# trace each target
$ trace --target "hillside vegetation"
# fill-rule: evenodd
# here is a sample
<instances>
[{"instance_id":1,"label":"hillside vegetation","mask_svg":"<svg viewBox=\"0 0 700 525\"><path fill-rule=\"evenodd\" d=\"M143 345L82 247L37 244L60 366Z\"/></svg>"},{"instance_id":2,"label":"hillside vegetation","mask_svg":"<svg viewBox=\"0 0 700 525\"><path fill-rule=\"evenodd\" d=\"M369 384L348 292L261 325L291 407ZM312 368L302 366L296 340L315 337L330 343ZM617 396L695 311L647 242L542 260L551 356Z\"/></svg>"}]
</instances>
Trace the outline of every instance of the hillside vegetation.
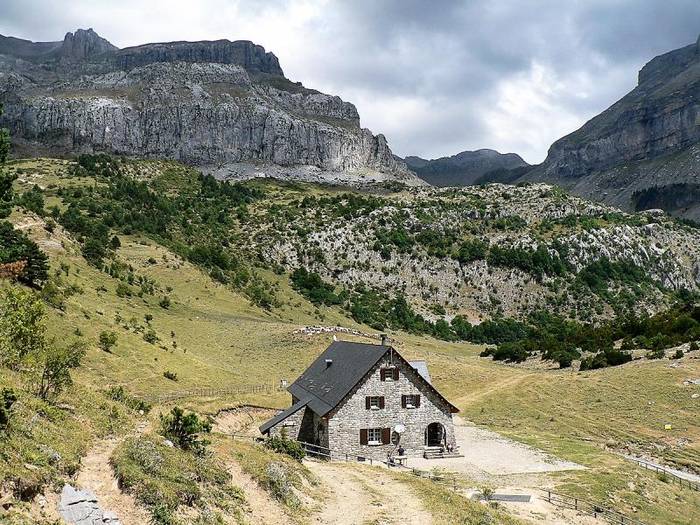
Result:
<instances>
[{"instance_id":1,"label":"hillside vegetation","mask_svg":"<svg viewBox=\"0 0 700 525\"><path fill-rule=\"evenodd\" d=\"M128 434L137 420L148 420L152 429L141 436L128 436L113 458L142 487L148 480L133 459L142 448L165 462L156 476L164 491L180 478L205 467L179 457L181 449L162 448L158 417L176 404L205 415L246 402L275 407L287 406L289 396L276 388L281 379L293 380L328 344L329 335L309 336L295 332L306 324L340 325L373 333L380 324L366 320L380 312L406 358L427 360L436 386L470 419L590 468L547 478L566 492L610 504L651 523L685 523L700 503L696 494L676 488L619 458L614 451L633 450L687 468L697 468L698 442L696 387L683 385L687 377L700 377L700 367L692 352L670 365L669 359L641 360L620 367L578 373L506 366L478 356L484 346L434 338L434 328L417 329L409 322L452 325L453 306L406 290L371 289L369 277L376 271L338 267L338 276L328 271L339 252L328 250L326 266L309 257L300 264L269 258L281 245L262 251L263 239L275 239L273 224L282 232L301 219L285 219L287 213L313 216L312 208L299 207L305 197L330 202L319 207L319 224L309 236L314 238L350 208L363 210L346 223L353 226L374 217L382 208L370 203L414 202L425 190L415 193L357 193L312 186L292 186L263 181L223 187L174 163L107 161L91 168L88 157L80 165L70 161L30 160L12 162L17 202L12 208L11 223L48 256L49 266L41 289L30 293L24 284L4 281L2 292L21 290L41 298L47 339L59 347L81 340L85 351L79 366L70 370L71 382L55 398L44 401L34 394L30 374L0 367L2 383L17 392L7 438L0 442L3 483L12 490L17 507L28 506L33 494L58 488L80 467L79 459L103 436ZM675 243L695 243L694 230L659 217L622 215L617 219L603 219L597 234L623 226L635 235L648 230L672 241L664 261L675 261L678 276L693 274L685 266L695 253L675 251ZM274 452L224 444L212 435L215 460L240 462L254 478L277 460ZM201 478L224 491L198 508L234 515L246 509L235 490L237 482L218 471L219 465ZM511 273L529 281L517 294L545 289L551 278L572 287L570 270L552 278L544 272L541 280L520 270L494 267L488 280ZM679 297L664 286L647 284L640 286L640 302L655 311ZM458 264L454 251L441 255L421 255L424 245L411 241L416 264ZM367 235L367 259L380 267L407 255L393 243L387 260L373 250L376 240ZM162 396L199 388L241 388L240 393L183 397L167 402ZM511 321L497 321L516 337L527 336L527 317L514 308ZM514 239L515 231L484 229L482 241L489 256L494 239ZM368 278L364 294L344 282L344 273ZM191 511L190 503L183 501L165 510L177 519ZM310 517L310 508L284 510L301 523ZM438 510L448 496L430 493L431 503ZM480 258L465 267L480 266L488 277L489 260ZM528 187L504 189L512 193L556 190ZM185 485L183 494L198 494L202 486ZM140 414L140 400L154 405L148 414ZM137 498L147 502L148 492L133 490ZM34 479L28 492L17 481ZM604 306L602 316L615 314L612 306ZM612 298L623 288L613 283ZM598 294L586 297L598 304Z\"/></svg>"}]
</instances>

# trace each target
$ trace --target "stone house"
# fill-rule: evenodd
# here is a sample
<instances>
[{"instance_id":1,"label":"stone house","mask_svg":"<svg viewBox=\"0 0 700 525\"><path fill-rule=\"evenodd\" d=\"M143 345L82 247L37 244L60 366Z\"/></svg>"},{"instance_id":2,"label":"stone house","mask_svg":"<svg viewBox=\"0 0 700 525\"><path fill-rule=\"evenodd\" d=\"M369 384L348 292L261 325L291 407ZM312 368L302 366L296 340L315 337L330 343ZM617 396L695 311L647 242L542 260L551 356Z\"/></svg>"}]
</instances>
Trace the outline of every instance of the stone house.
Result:
<instances>
[{"instance_id":1,"label":"stone house","mask_svg":"<svg viewBox=\"0 0 700 525\"><path fill-rule=\"evenodd\" d=\"M292 405L262 425L259 430L265 435L285 435L289 438L328 448L332 457L356 456L383 459L395 454L400 445L408 456L423 455L426 451L444 450L455 442L452 414L459 410L433 387L425 361L409 362L383 340L379 345L335 340L288 389L292 397Z\"/></svg>"}]
</instances>

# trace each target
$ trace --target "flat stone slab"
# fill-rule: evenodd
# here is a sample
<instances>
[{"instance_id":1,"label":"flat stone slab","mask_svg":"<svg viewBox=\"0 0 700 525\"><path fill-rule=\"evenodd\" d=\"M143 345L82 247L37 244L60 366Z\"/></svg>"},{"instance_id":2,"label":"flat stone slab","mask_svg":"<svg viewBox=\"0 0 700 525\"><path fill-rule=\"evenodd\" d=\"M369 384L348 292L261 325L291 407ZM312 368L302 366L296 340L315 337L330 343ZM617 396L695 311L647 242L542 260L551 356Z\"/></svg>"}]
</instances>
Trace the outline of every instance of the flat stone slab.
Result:
<instances>
[{"instance_id":1,"label":"flat stone slab","mask_svg":"<svg viewBox=\"0 0 700 525\"><path fill-rule=\"evenodd\" d=\"M61 516L66 522L72 525L122 525L114 512L104 511L99 507L96 496L90 490L80 490L76 489L67 483L63 488L60 499L58 509Z\"/></svg>"}]
</instances>

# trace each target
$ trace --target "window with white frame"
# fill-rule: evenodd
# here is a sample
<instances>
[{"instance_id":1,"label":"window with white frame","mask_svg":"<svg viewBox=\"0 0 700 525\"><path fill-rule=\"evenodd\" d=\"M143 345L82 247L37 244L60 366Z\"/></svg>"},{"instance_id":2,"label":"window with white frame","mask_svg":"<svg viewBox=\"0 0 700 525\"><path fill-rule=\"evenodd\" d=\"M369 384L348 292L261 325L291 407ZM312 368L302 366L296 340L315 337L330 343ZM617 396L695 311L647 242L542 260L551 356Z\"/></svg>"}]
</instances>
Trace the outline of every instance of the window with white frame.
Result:
<instances>
[{"instance_id":1,"label":"window with white frame","mask_svg":"<svg viewBox=\"0 0 700 525\"><path fill-rule=\"evenodd\" d=\"M382 428L369 428L367 430L368 440L368 444L382 444Z\"/></svg>"}]
</instances>

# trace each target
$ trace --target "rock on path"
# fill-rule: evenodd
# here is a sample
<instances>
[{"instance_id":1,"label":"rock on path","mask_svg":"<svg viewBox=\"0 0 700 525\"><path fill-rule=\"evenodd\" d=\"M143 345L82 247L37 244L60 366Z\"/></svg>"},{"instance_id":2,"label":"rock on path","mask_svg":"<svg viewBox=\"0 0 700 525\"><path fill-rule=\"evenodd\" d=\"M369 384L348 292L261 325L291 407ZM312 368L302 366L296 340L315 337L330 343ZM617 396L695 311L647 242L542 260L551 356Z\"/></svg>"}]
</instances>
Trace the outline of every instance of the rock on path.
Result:
<instances>
[{"instance_id":1,"label":"rock on path","mask_svg":"<svg viewBox=\"0 0 700 525\"><path fill-rule=\"evenodd\" d=\"M110 511L104 511L99 507L96 496L89 490L78 490L66 483L63 488L59 504L59 512L62 518L68 523L72 525L121 525L121 523L115 514Z\"/></svg>"}]
</instances>

